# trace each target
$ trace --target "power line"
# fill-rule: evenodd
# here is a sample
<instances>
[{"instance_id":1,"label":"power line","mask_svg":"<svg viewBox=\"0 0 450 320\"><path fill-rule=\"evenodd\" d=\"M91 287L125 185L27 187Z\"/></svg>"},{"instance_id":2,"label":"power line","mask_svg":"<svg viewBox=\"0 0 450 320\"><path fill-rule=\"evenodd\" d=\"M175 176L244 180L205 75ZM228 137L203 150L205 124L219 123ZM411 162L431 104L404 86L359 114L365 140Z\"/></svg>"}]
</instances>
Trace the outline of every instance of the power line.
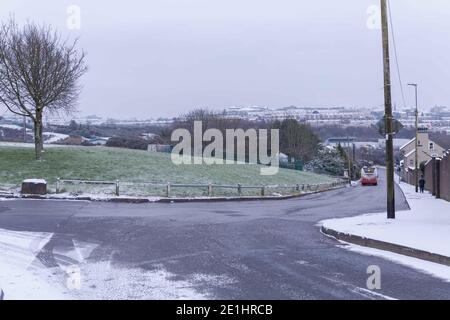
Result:
<instances>
[{"instance_id":1,"label":"power line","mask_svg":"<svg viewBox=\"0 0 450 320\"><path fill-rule=\"evenodd\" d=\"M393 21L390 4L390 1L387 1L387 3L389 14L389 20L392 32L392 40L394 48L394 53L396 64L397 71L399 82L401 93L403 105L404 109L406 109L406 102L405 97L402 80L400 70L397 49L395 37L395 33Z\"/></svg>"}]
</instances>

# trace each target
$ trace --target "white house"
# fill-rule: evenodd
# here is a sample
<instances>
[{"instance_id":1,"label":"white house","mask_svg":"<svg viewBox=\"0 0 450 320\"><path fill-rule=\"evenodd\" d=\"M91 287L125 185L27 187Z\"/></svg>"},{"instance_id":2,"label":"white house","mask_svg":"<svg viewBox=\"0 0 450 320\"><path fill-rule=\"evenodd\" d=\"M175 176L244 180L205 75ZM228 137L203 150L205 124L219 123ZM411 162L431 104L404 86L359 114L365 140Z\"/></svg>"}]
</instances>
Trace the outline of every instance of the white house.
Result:
<instances>
[{"instance_id":1,"label":"white house","mask_svg":"<svg viewBox=\"0 0 450 320\"><path fill-rule=\"evenodd\" d=\"M445 155L446 150L437 144L433 141L429 139L428 128L419 128L418 135L418 167L422 162L426 162L435 157L441 157ZM403 165L405 170L410 169L415 169L416 166L415 161L415 137L399 148L402 157Z\"/></svg>"}]
</instances>

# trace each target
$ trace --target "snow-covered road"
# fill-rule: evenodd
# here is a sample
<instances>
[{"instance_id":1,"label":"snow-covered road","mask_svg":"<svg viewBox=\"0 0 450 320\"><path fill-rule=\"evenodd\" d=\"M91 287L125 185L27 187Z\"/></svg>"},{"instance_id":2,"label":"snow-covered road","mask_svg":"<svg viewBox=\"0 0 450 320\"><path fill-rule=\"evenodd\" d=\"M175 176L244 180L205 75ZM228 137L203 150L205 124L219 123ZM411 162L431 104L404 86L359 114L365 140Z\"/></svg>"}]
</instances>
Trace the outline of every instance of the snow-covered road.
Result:
<instances>
[{"instance_id":1,"label":"snow-covered road","mask_svg":"<svg viewBox=\"0 0 450 320\"><path fill-rule=\"evenodd\" d=\"M5 300L31 300L42 299L46 300L69 299L143 299L202 299L213 298L210 294L198 291L196 287L205 283L232 284L233 280L226 277L197 274L189 279L181 280L160 266L150 271L143 270L138 268L123 268L111 265L110 261L90 262L85 261L96 247L95 244L71 240L72 246L52 246L50 257L58 266L49 266L50 262L43 264L37 256L53 237L53 233L37 232L22 232L0 229L0 287L3 291Z\"/></svg>"},{"instance_id":2,"label":"snow-covered road","mask_svg":"<svg viewBox=\"0 0 450 320\"><path fill-rule=\"evenodd\" d=\"M49 269L46 269L36 258L36 256L52 237L52 233L40 232L23 232L0 229L0 287L5 293L4 299L67 299L68 297L63 294L64 289L55 282Z\"/></svg>"},{"instance_id":3,"label":"snow-covered road","mask_svg":"<svg viewBox=\"0 0 450 320\"><path fill-rule=\"evenodd\" d=\"M36 260L45 264L45 269L37 269L38 278L31 278L37 288L43 279L52 287L54 296L81 299L344 299L450 299L450 284L402 261L383 256L371 251L343 250L340 243L322 235L316 225L321 220L384 211L386 190L382 173L380 186L368 189L362 187L346 188L308 196L299 199L263 201L210 203L136 204L73 201L15 200L0 202L0 238L8 245L9 257L18 257L22 262L22 273L11 265L2 266L10 274L0 280L13 282L18 275L17 288L29 289L27 277L36 272L34 258L38 247L42 248ZM21 245L27 253L25 258L5 229L39 232L43 233L11 233L29 239L37 236L43 243L37 246ZM367 289L367 268L378 265L382 273L382 288L375 291ZM398 188L398 211L408 209L407 205ZM38 298L51 298L50 290L43 290ZM25 297L25 293L17 292L8 298ZM26 293L38 295L38 290ZM67 283L70 274L74 281ZM76 287L80 289L70 289L68 285Z\"/></svg>"}]
</instances>

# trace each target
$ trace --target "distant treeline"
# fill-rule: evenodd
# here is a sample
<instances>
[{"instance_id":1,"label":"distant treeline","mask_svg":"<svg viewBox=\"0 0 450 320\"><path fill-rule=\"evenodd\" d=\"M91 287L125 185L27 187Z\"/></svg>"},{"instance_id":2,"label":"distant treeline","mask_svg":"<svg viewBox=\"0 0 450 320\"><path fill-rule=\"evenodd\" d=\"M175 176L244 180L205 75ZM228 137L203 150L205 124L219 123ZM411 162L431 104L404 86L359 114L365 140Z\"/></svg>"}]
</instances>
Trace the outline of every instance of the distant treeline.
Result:
<instances>
[{"instance_id":1,"label":"distant treeline","mask_svg":"<svg viewBox=\"0 0 450 320\"><path fill-rule=\"evenodd\" d=\"M77 135L89 138L93 136L111 137L106 146L146 150L149 143L173 145L177 143L170 140L173 130L180 128L187 129L193 135L194 121L202 121L202 132L212 128L220 130L224 135L226 129L279 129L280 135L280 151L290 157L300 161L304 164L311 163L311 168L329 168L334 166L339 169L333 169L332 173L342 171L342 164L338 161L332 164L327 160L324 164L323 159L330 158L336 155L322 152L320 143L331 137L344 137L348 136L355 137L360 141L377 141L382 137L374 127L343 126L335 125L316 127L312 127L306 123L298 121L292 118L271 121L253 120L229 117L222 113L200 108L181 115L172 124L164 125L129 125L107 124L100 125L82 124L72 121L69 126L54 126L47 128L51 131L77 136ZM383 165L385 156L383 150L357 150L355 156L357 160L363 163L371 162ZM450 150L450 137L445 133L430 132L430 138L438 144L445 148ZM394 137L399 138L410 139L414 137L414 128L404 128ZM154 135L149 137L149 133ZM323 161L318 161L319 157ZM205 146L209 143L205 142Z\"/></svg>"},{"instance_id":2,"label":"distant treeline","mask_svg":"<svg viewBox=\"0 0 450 320\"><path fill-rule=\"evenodd\" d=\"M254 121L238 118L234 118L226 116L222 113L213 111L206 109L197 109L183 115L171 125L167 133L171 133L174 130L180 128L187 129L193 136L194 126L194 122L201 121L203 133L209 129L219 129L225 138L227 129L243 129L244 131L250 129L267 129L270 137L270 129L279 129L280 147L280 151L290 157L305 163L311 160L316 156L320 146L320 138L313 130L310 125L298 121L294 119L288 118L283 120L267 121ZM163 139L170 142L170 136L162 136ZM205 147L209 142L205 142Z\"/></svg>"}]
</instances>

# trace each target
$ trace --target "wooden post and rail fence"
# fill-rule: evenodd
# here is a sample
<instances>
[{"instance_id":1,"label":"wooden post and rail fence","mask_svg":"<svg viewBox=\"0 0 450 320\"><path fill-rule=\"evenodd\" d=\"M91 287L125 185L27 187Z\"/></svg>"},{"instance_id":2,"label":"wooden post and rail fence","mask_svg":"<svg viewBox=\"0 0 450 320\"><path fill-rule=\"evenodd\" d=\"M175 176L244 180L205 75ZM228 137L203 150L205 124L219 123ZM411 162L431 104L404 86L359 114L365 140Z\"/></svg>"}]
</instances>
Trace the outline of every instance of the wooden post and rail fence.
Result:
<instances>
[{"instance_id":1,"label":"wooden post and rail fence","mask_svg":"<svg viewBox=\"0 0 450 320\"><path fill-rule=\"evenodd\" d=\"M56 193L61 193L64 185L73 185L110 186L115 189L114 195L121 196L121 186L138 186L155 187L162 190L164 193L165 197L170 198L173 194L173 189L187 189L196 188L205 190L208 197L212 197L214 194L214 190L236 190L239 197L243 195L244 190L259 190L258 194L263 197L265 197L268 190L291 190L298 193L302 192L304 193L322 191L346 185L348 183L344 180L339 180L327 183L311 184L276 185L247 185L237 184L233 185L217 184L207 183L209 184L193 184L173 183L169 182L165 183L129 182L122 182L118 180L111 181L93 180L87 180L67 179L57 178L56 183Z\"/></svg>"}]
</instances>

